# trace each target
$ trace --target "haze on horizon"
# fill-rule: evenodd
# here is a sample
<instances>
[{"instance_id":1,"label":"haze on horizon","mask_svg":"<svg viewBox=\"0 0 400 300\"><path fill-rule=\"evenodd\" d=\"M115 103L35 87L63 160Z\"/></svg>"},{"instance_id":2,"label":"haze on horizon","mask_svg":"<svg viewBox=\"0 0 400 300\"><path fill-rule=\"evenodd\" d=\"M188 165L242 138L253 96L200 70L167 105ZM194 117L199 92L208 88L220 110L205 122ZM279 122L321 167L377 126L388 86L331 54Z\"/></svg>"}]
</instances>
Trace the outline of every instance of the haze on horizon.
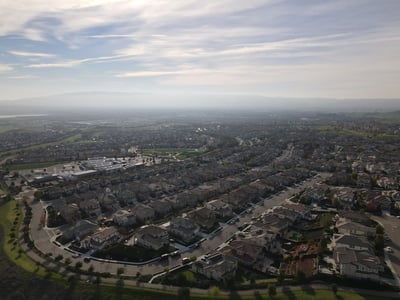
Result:
<instances>
[{"instance_id":1,"label":"haze on horizon","mask_svg":"<svg viewBox=\"0 0 400 300\"><path fill-rule=\"evenodd\" d=\"M293 98L370 99L400 98L400 61L397 56L400 51L400 2L395 0L293 1L276 0L222 1L162 0L156 1L101 1L57 1L50 4L45 0L27 1L4 0L0 4L0 76L1 100L41 97L51 95L104 91L111 93L131 93L139 96L128 101L140 102L140 94L162 106L178 98L177 105L191 99L201 106L207 95L248 99L255 96L255 102L272 101L271 97ZM110 106L116 100L99 100Z\"/></svg>"}]
</instances>

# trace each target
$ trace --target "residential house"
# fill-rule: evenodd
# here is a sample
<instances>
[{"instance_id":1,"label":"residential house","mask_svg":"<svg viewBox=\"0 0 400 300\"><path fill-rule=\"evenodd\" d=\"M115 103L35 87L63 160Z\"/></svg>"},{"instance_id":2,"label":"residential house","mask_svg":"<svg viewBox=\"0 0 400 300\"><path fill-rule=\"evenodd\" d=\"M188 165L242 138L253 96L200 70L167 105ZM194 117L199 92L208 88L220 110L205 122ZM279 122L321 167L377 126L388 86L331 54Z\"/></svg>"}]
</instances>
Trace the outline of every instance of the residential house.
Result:
<instances>
[{"instance_id":1,"label":"residential house","mask_svg":"<svg viewBox=\"0 0 400 300\"><path fill-rule=\"evenodd\" d=\"M73 203L65 206L60 209L60 215L65 219L68 224L74 224L81 219L81 216L78 205L74 203Z\"/></svg>"},{"instance_id":2,"label":"residential house","mask_svg":"<svg viewBox=\"0 0 400 300\"><path fill-rule=\"evenodd\" d=\"M170 223L168 230L171 235L175 237L179 240L186 244L188 244L197 239L200 228L193 220L188 219L180 217L171 220Z\"/></svg>"},{"instance_id":3,"label":"residential house","mask_svg":"<svg viewBox=\"0 0 400 300\"><path fill-rule=\"evenodd\" d=\"M101 214L101 210L99 202L97 199L91 198L93 199L82 200L79 205L79 208L89 217L97 217Z\"/></svg>"},{"instance_id":4,"label":"residential house","mask_svg":"<svg viewBox=\"0 0 400 300\"><path fill-rule=\"evenodd\" d=\"M298 203L288 202L284 202L286 203L282 204L282 207L295 213L300 215L301 218L307 220L313 220L313 216L311 214L312 208L311 206Z\"/></svg>"},{"instance_id":5,"label":"residential house","mask_svg":"<svg viewBox=\"0 0 400 300\"><path fill-rule=\"evenodd\" d=\"M139 204L132 209L132 213L136 216L136 220L139 222L144 224L145 223L149 222L154 219L155 215L155 213L154 209L149 206L143 204Z\"/></svg>"},{"instance_id":6,"label":"residential house","mask_svg":"<svg viewBox=\"0 0 400 300\"><path fill-rule=\"evenodd\" d=\"M171 204L173 210L178 211L184 209L186 207L186 203L185 201L181 201L181 199L178 199L177 195L173 195L173 196L168 197L163 200L165 200Z\"/></svg>"},{"instance_id":7,"label":"residential house","mask_svg":"<svg viewBox=\"0 0 400 300\"><path fill-rule=\"evenodd\" d=\"M113 222L119 226L128 226L136 224L136 215L129 209L121 209L117 211L112 215Z\"/></svg>"},{"instance_id":8,"label":"residential house","mask_svg":"<svg viewBox=\"0 0 400 300\"><path fill-rule=\"evenodd\" d=\"M236 239L246 241L262 246L266 250L270 252L275 252L279 251L279 243L276 238L276 234L270 231L268 227L264 224L260 222L255 222L251 227L244 232L240 232L236 235Z\"/></svg>"},{"instance_id":9,"label":"residential house","mask_svg":"<svg viewBox=\"0 0 400 300\"><path fill-rule=\"evenodd\" d=\"M289 226L289 222L287 219L283 219L273 214L268 213L270 214L264 214L262 217L262 222L269 232L276 234L276 237L279 238L286 236Z\"/></svg>"},{"instance_id":10,"label":"residential house","mask_svg":"<svg viewBox=\"0 0 400 300\"><path fill-rule=\"evenodd\" d=\"M98 227L99 226L86 220L80 220L74 225L63 231L63 236L64 236L66 240L79 239L81 239L93 233Z\"/></svg>"},{"instance_id":11,"label":"residential house","mask_svg":"<svg viewBox=\"0 0 400 300\"><path fill-rule=\"evenodd\" d=\"M216 223L216 217L215 212L205 207L201 207L203 208L196 209L188 213L188 218L193 220L194 221L203 229L207 231L212 230Z\"/></svg>"},{"instance_id":12,"label":"residential house","mask_svg":"<svg viewBox=\"0 0 400 300\"><path fill-rule=\"evenodd\" d=\"M365 173L358 173L357 176L357 187L364 188L370 188L371 186L371 179L369 175Z\"/></svg>"},{"instance_id":13,"label":"residential house","mask_svg":"<svg viewBox=\"0 0 400 300\"><path fill-rule=\"evenodd\" d=\"M328 186L321 186L323 185L315 187L306 189L306 190L303 195L304 198L311 200L311 202L316 203L320 203L324 201L327 197L326 198L326 193L328 189Z\"/></svg>"},{"instance_id":14,"label":"residential house","mask_svg":"<svg viewBox=\"0 0 400 300\"><path fill-rule=\"evenodd\" d=\"M215 253L196 261L192 266L192 270L193 272L201 274L206 277L217 281L221 281L221 280L234 277L237 269L237 261L229 256L226 256L220 253Z\"/></svg>"},{"instance_id":15,"label":"residential house","mask_svg":"<svg viewBox=\"0 0 400 300\"><path fill-rule=\"evenodd\" d=\"M359 251L371 251L372 247L372 246L368 241L367 239L361 236L349 235L334 235L334 238L332 244L333 248L343 247Z\"/></svg>"},{"instance_id":16,"label":"residential house","mask_svg":"<svg viewBox=\"0 0 400 300\"><path fill-rule=\"evenodd\" d=\"M339 202L345 207L349 207L353 206L354 202L354 192L350 189L339 189L338 191L337 189L336 195Z\"/></svg>"},{"instance_id":17,"label":"residential house","mask_svg":"<svg viewBox=\"0 0 400 300\"><path fill-rule=\"evenodd\" d=\"M300 218L300 214L295 211L287 209L281 206L274 207L273 214L277 216L282 219L287 219L290 223L291 224L296 223Z\"/></svg>"},{"instance_id":18,"label":"residential house","mask_svg":"<svg viewBox=\"0 0 400 300\"><path fill-rule=\"evenodd\" d=\"M399 183L397 178L393 176L393 177L386 176L384 177L377 178L376 182L378 186L387 190L397 190L399 187Z\"/></svg>"},{"instance_id":19,"label":"residential house","mask_svg":"<svg viewBox=\"0 0 400 300\"><path fill-rule=\"evenodd\" d=\"M158 250L165 246L169 246L169 236L167 230L157 226L153 225L145 225L138 230L135 235L135 244L142 246L149 249Z\"/></svg>"},{"instance_id":20,"label":"residential house","mask_svg":"<svg viewBox=\"0 0 400 300\"><path fill-rule=\"evenodd\" d=\"M255 265L257 261L263 258L263 247L259 245L250 242L239 240L232 240L229 245L225 247L222 251L225 255L233 257L235 259L240 263L247 266L251 266Z\"/></svg>"},{"instance_id":21,"label":"residential house","mask_svg":"<svg viewBox=\"0 0 400 300\"><path fill-rule=\"evenodd\" d=\"M375 199L371 200L379 206L381 210L390 211L391 207L391 201L389 197L383 195L379 195L373 198Z\"/></svg>"},{"instance_id":22,"label":"residential house","mask_svg":"<svg viewBox=\"0 0 400 300\"><path fill-rule=\"evenodd\" d=\"M156 201L154 201L148 205L155 210L155 214L159 217L164 217L169 214L172 210L172 206L170 202L164 199Z\"/></svg>"},{"instance_id":23,"label":"residential house","mask_svg":"<svg viewBox=\"0 0 400 300\"><path fill-rule=\"evenodd\" d=\"M367 279L377 281L380 279L379 273L383 272L384 268L379 259L379 258L373 255L367 251L358 251L344 247L336 247L334 250L333 255L337 270L338 270L340 275L351 278L360 279Z\"/></svg>"},{"instance_id":24,"label":"residential house","mask_svg":"<svg viewBox=\"0 0 400 300\"><path fill-rule=\"evenodd\" d=\"M354 222L349 221L345 219L339 219L336 223L336 228L338 229L338 233L340 234L347 235L355 235L367 237L374 237L376 234L376 229L372 227L367 226Z\"/></svg>"},{"instance_id":25,"label":"residential house","mask_svg":"<svg viewBox=\"0 0 400 300\"><path fill-rule=\"evenodd\" d=\"M121 237L121 236L118 231L115 227L107 227L105 228L98 228L94 233L87 237L82 240L80 244L81 248L88 249L94 248L96 249L100 249L107 245L117 242Z\"/></svg>"},{"instance_id":26,"label":"residential house","mask_svg":"<svg viewBox=\"0 0 400 300\"><path fill-rule=\"evenodd\" d=\"M105 210L110 212L114 212L120 209L121 208L118 200L114 194L107 188L105 193L101 195L100 194L99 202L102 208Z\"/></svg>"},{"instance_id":27,"label":"residential house","mask_svg":"<svg viewBox=\"0 0 400 300\"><path fill-rule=\"evenodd\" d=\"M215 199L217 200L213 200L206 203L205 207L211 210L219 217L229 217L233 215L232 209L231 209L230 205L223 201L219 199Z\"/></svg>"},{"instance_id":28,"label":"residential house","mask_svg":"<svg viewBox=\"0 0 400 300\"><path fill-rule=\"evenodd\" d=\"M197 197L191 193L193 191L184 191L184 192L177 194L177 201L183 203L184 207L189 207L193 208L196 207L199 201L198 202L198 197Z\"/></svg>"},{"instance_id":29,"label":"residential house","mask_svg":"<svg viewBox=\"0 0 400 300\"><path fill-rule=\"evenodd\" d=\"M340 211L338 215L340 217L338 218L343 218L348 220L354 222L362 224L366 226L373 226L373 224L370 218L365 214L361 212L356 211L352 211L348 210L350 211Z\"/></svg>"}]
</instances>

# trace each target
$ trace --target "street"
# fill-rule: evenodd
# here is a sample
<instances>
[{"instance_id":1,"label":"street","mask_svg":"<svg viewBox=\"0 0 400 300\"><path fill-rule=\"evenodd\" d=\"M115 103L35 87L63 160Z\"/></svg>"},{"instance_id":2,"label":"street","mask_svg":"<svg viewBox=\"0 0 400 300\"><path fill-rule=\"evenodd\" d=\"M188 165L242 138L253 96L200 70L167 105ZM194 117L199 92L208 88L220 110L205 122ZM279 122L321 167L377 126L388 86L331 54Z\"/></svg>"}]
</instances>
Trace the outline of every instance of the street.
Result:
<instances>
[{"instance_id":1,"label":"street","mask_svg":"<svg viewBox=\"0 0 400 300\"><path fill-rule=\"evenodd\" d=\"M385 256L388 258L393 269L392 270L397 274L394 274L397 282L400 287L400 281L398 277L400 273L400 237L399 233L400 219L393 216L387 215L383 215L381 216L372 216L371 218L379 223L384 227L385 233L391 240L385 241L385 246L389 246L392 250L391 252L385 250Z\"/></svg>"}]
</instances>

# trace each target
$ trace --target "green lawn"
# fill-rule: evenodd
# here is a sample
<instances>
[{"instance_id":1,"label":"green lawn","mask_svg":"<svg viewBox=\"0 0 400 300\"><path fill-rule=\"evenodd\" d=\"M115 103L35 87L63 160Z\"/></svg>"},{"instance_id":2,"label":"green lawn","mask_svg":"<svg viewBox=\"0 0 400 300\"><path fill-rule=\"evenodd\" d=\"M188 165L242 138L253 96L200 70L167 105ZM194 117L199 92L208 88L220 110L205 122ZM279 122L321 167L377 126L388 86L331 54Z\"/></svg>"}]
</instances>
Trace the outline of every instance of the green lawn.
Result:
<instances>
[{"instance_id":1,"label":"green lawn","mask_svg":"<svg viewBox=\"0 0 400 300\"><path fill-rule=\"evenodd\" d=\"M8 187L5 182L1 179L0 180L0 190L1 190L6 194L9 192Z\"/></svg>"},{"instance_id":2,"label":"green lawn","mask_svg":"<svg viewBox=\"0 0 400 300\"><path fill-rule=\"evenodd\" d=\"M17 208L17 202L13 200L8 202L0 207L0 224L3 228L5 237L4 238L3 249L8 258L14 263L18 266L27 271L33 273L37 274L44 277L47 275L46 269L40 266L37 266L35 262L28 257L24 252L20 251L19 243L15 240L12 242L10 242L10 238L11 228L14 226L16 229L15 234L17 234L17 231L21 224L23 217L21 211L21 207ZM61 279L63 277L58 274L54 274L53 278ZM18 220L16 225L13 224L18 212L19 214Z\"/></svg>"}]
</instances>

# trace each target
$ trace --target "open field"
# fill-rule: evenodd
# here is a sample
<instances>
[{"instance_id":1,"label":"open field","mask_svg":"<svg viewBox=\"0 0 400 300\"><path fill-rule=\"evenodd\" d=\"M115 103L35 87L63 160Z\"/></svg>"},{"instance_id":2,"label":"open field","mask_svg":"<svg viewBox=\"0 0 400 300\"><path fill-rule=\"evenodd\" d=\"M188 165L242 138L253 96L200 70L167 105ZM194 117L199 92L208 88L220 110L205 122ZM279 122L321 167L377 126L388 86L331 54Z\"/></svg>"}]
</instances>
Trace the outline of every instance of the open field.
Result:
<instances>
[{"instance_id":1,"label":"open field","mask_svg":"<svg viewBox=\"0 0 400 300\"><path fill-rule=\"evenodd\" d=\"M57 164L57 162L48 162L50 163L45 162L44 163L40 163L24 164L17 164L8 166L8 169L11 171L27 170L36 169L40 169L47 168L49 167Z\"/></svg>"}]
</instances>

